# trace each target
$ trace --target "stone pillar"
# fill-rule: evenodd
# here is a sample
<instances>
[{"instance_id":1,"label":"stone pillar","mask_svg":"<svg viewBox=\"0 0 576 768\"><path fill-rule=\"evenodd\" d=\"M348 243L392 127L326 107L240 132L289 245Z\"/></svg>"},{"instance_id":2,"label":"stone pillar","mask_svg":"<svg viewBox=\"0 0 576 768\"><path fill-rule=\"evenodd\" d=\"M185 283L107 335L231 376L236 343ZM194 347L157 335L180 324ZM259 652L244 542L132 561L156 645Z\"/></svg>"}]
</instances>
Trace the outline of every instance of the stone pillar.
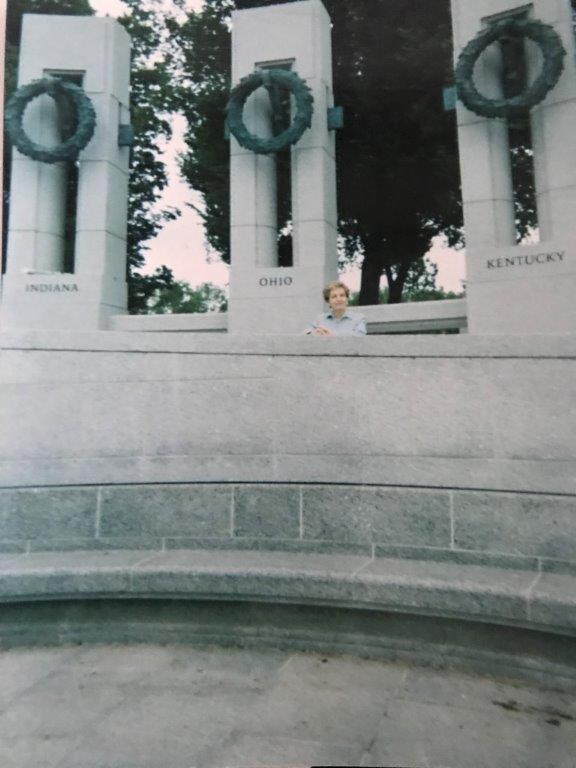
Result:
<instances>
[{"instance_id":1,"label":"stone pillar","mask_svg":"<svg viewBox=\"0 0 576 768\"><path fill-rule=\"evenodd\" d=\"M529 17L551 25L562 39L566 51L565 68L559 82L540 105L532 109L531 116L540 237L540 243L516 245L512 186L506 120L482 118L458 103L457 110L466 242L468 327L471 334L576 334L576 217L576 64L570 0L535 0L528 6L518 0L452 0L452 16L456 59L468 42L488 23L514 13L528 10ZM498 54L490 48L481 58L476 69L475 80L481 92L489 96L499 96L500 71L494 59ZM533 75L541 66L540 52L530 41L526 46L529 70Z\"/></svg>"},{"instance_id":2,"label":"stone pillar","mask_svg":"<svg viewBox=\"0 0 576 768\"><path fill-rule=\"evenodd\" d=\"M232 25L232 76L234 84L260 66L289 65L311 88L315 100L312 125L292 149L293 267L277 267L277 241L275 161L273 157L258 155L242 147L231 136L231 256L229 330L234 333L300 333L323 308L322 287L328 280L337 279L337 237L336 186L334 133L327 128L327 109L333 105L330 18L320 0L303 1L233 12ZM269 99L262 88L247 101L244 113L247 128L262 137L270 135Z\"/></svg>"},{"instance_id":3,"label":"stone pillar","mask_svg":"<svg viewBox=\"0 0 576 768\"><path fill-rule=\"evenodd\" d=\"M65 214L67 171L66 163L60 162L51 164L41 163L38 168L38 187L44 191L36 200L37 210L37 222L22 222L25 226L31 227L36 223L37 227L37 246L35 268L43 272L60 272L64 270L65 232ZM23 122L25 129L30 137L39 144L45 146L57 145L60 141L60 137L58 113L55 100L45 95L34 100L26 110ZM13 158L13 171L15 175L22 171L22 162L26 162L26 158L19 154ZM29 205L30 200L24 199L24 203Z\"/></svg>"},{"instance_id":4,"label":"stone pillar","mask_svg":"<svg viewBox=\"0 0 576 768\"><path fill-rule=\"evenodd\" d=\"M64 191L67 170L64 163L48 165L24 156L14 148L6 275L4 275L0 319L1 329L41 329L90 330L106 328L110 315L125 313L127 304L126 271L126 242L129 147L118 147L118 126L129 122L130 39L124 29L112 18L40 15L24 15L18 82L19 86L50 75L69 74L79 78L96 111L96 127L94 135L78 157L78 189L74 273L63 273ZM58 142L55 105L50 97L42 96L32 101L26 111L24 126L30 137L47 146Z\"/></svg>"}]
</instances>

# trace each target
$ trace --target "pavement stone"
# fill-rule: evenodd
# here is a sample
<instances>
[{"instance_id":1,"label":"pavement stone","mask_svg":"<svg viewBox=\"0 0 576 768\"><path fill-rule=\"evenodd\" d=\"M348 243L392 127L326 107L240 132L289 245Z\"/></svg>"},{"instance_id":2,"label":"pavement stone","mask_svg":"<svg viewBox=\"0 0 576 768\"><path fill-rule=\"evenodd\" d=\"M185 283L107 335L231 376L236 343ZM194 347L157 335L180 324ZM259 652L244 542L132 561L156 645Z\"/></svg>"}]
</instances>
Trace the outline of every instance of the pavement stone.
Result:
<instances>
[{"instance_id":1,"label":"pavement stone","mask_svg":"<svg viewBox=\"0 0 576 768\"><path fill-rule=\"evenodd\" d=\"M279 737L307 741L326 742L342 748L364 748L371 743L374 729L381 717L385 706L396 691L404 674L403 668L384 665L379 669L371 663L353 659L334 662L331 656L297 655L288 660L280 671L275 685L256 705L253 719L249 726L252 734L261 736L275 734ZM358 676L355 681L354 669L356 665Z\"/></svg>"},{"instance_id":2,"label":"pavement stone","mask_svg":"<svg viewBox=\"0 0 576 768\"><path fill-rule=\"evenodd\" d=\"M214 757L206 756L203 762L204 768L222 768L222 766L250 766L250 768L270 768L270 766L349 766L358 765L362 754L361 749L357 746L348 746L336 745L320 741L309 741L271 736L254 736L234 732L230 739L230 744L215 751Z\"/></svg>"},{"instance_id":3,"label":"pavement stone","mask_svg":"<svg viewBox=\"0 0 576 768\"><path fill-rule=\"evenodd\" d=\"M478 710L453 706L406 701L397 702L390 706L378 727L378 734L371 750L371 765L395 765L424 767L449 766L456 768L492 768L497 765L513 768L575 768L576 728L573 722L559 727L546 721L550 718L524 713L512 713L504 717L501 708L487 705Z\"/></svg>"},{"instance_id":4,"label":"pavement stone","mask_svg":"<svg viewBox=\"0 0 576 768\"><path fill-rule=\"evenodd\" d=\"M29 735L13 737L2 737L0 744L0 763L3 768L58 768L65 756L75 749L81 742L81 738L59 737L41 737Z\"/></svg>"},{"instance_id":5,"label":"pavement stone","mask_svg":"<svg viewBox=\"0 0 576 768\"><path fill-rule=\"evenodd\" d=\"M449 675L440 670L429 670L421 668L413 668L408 670L405 678L397 693L398 699L415 701L420 703L477 710L484 708L490 703L504 711L555 717L576 723L576 699L571 695L552 689L528 687L510 680L499 680L451 671Z\"/></svg>"},{"instance_id":6,"label":"pavement stone","mask_svg":"<svg viewBox=\"0 0 576 768\"><path fill-rule=\"evenodd\" d=\"M0 673L5 683L0 714L0 765L4 768L246 768L323 765L358 766L403 766L411 768L480 768L504 765L514 768L576 768L576 700L573 690L559 690L470 674L328 654L151 645L108 646L0 650Z\"/></svg>"},{"instance_id":7,"label":"pavement stone","mask_svg":"<svg viewBox=\"0 0 576 768\"><path fill-rule=\"evenodd\" d=\"M18 648L0 652L0 712L4 711L11 706L15 699L68 663L78 652L76 648L48 649L39 649L32 655L28 651Z\"/></svg>"}]
</instances>

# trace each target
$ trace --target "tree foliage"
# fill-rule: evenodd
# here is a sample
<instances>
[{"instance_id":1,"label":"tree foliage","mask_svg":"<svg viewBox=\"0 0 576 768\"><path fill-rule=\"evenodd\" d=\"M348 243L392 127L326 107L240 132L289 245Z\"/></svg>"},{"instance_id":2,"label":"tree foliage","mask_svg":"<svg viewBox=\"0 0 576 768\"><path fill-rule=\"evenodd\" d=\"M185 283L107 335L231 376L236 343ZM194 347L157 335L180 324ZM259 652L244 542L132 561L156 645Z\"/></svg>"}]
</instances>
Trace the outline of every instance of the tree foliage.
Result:
<instances>
[{"instance_id":1,"label":"tree foliage","mask_svg":"<svg viewBox=\"0 0 576 768\"><path fill-rule=\"evenodd\" d=\"M230 262L229 228L230 216L229 189L229 144L224 135L224 108L230 87L231 57L229 28L226 22L235 6L233 0L209 0L201 11L188 13L185 20L179 23L174 19L166 19L175 46L174 57L182 76L176 94L178 107L188 120L185 141L189 151L181 158L181 171L190 186L202 194L204 205L198 212L204 221L208 244L226 263Z\"/></svg>"},{"instance_id":2,"label":"tree foliage","mask_svg":"<svg viewBox=\"0 0 576 768\"><path fill-rule=\"evenodd\" d=\"M128 210L127 274L129 293L129 312L140 313L155 290L170 285L173 279L172 271L165 267L158 269L151 275L143 275L138 272L144 265L148 241L155 237L166 222L175 219L180 212L173 208L158 209L158 203L168 182L167 168L162 159L163 145L172 135L170 115L174 108L174 73L171 69L166 52L169 46L162 8L159 0L123 0L131 12L118 19L132 38L131 84L131 120L135 134L135 141L131 149L130 176Z\"/></svg>"},{"instance_id":3,"label":"tree foliage","mask_svg":"<svg viewBox=\"0 0 576 768\"><path fill-rule=\"evenodd\" d=\"M147 274L143 275L137 272L132 272L129 282L130 300L130 314L146 314L150 312L150 302L160 291L169 289L174 283L174 279L172 271L165 266L157 268L152 274Z\"/></svg>"},{"instance_id":4,"label":"tree foliage","mask_svg":"<svg viewBox=\"0 0 576 768\"><path fill-rule=\"evenodd\" d=\"M363 255L361 303L377 303L381 274L387 276L390 302L399 301L410 272L429 249L432 238L442 232L451 245L461 242L461 211L454 114L443 112L442 87L452 76L449 0L356 0L352 3L324 0L333 21L334 86L336 103L345 108L345 127L337 137L339 225L344 259L349 262ZM189 122L186 140L189 150L182 162L183 175L204 197L205 209L202 213L210 245L229 262L229 148L223 134L223 110L230 87L230 45L229 18L232 9L274 4L279 0L207 0L202 11L189 13L182 24L173 23L171 30L178 45L186 75L180 86L179 103Z\"/></svg>"},{"instance_id":5,"label":"tree foliage","mask_svg":"<svg viewBox=\"0 0 576 768\"><path fill-rule=\"evenodd\" d=\"M155 314L223 312L227 310L227 300L225 292L220 288L208 282L203 283L195 288L184 281L174 281L171 285L157 290L149 300L147 312Z\"/></svg>"},{"instance_id":6,"label":"tree foliage","mask_svg":"<svg viewBox=\"0 0 576 768\"><path fill-rule=\"evenodd\" d=\"M436 281L438 266L425 256L422 260L413 263L404 286L403 301L408 302L416 302L462 298L465 294L464 288L460 292L449 291L438 287ZM389 288L385 287L379 291L379 303L389 303ZM350 305L358 305L360 301L360 292L352 292L350 300Z\"/></svg>"}]
</instances>

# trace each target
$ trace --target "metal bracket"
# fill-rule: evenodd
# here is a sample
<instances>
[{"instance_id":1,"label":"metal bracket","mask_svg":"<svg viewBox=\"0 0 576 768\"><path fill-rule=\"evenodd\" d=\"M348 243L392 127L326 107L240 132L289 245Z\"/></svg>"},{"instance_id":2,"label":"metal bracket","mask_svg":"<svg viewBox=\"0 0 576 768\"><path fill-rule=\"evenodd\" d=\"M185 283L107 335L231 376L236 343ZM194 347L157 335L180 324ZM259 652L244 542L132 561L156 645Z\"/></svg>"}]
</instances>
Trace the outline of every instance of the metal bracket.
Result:
<instances>
[{"instance_id":1,"label":"metal bracket","mask_svg":"<svg viewBox=\"0 0 576 768\"><path fill-rule=\"evenodd\" d=\"M443 107L445 112L455 111L457 104L457 90L455 86L448 86L444 88L442 93L443 97Z\"/></svg>"},{"instance_id":2,"label":"metal bracket","mask_svg":"<svg viewBox=\"0 0 576 768\"><path fill-rule=\"evenodd\" d=\"M344 114L343 107L332 107L327 109L327 122L328 130L338 130L344 128Z\"/></svg>"},{"instance_id":3,"label":"metal bracket","mask_svg":"<svg viewBox=\"0 0 576 768\"><path fill-rule=\"evenodd\" d=\"M129 124L120 124L118 127L118 147L129 147L133 146L135 139L135 135L133 126Z\"/></svg>"}]
</instances>

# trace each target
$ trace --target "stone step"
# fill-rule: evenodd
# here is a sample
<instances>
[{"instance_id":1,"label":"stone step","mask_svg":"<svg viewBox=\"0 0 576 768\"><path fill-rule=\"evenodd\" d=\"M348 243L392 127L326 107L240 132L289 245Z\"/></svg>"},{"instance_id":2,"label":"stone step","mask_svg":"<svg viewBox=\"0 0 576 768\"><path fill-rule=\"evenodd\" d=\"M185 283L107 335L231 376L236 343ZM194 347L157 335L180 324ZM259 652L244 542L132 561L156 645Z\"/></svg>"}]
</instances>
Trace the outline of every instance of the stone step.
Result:
<instances>
[{"instance_id":1,"label":"stone step","mask_svg":"<svg viewBox=\"0 0 576 768\"><path fill-rule=\"evenodd\" d=\"M576 580L575 576L450 563L338 554L236 551L173 550L165 552L117 551L48 552L0 556L0 598L1 602L99 598L152 598L283 602L339 606L461 619L496 624L506 624L564 634L576 634Z\"/></svg>"}]
</instances>

